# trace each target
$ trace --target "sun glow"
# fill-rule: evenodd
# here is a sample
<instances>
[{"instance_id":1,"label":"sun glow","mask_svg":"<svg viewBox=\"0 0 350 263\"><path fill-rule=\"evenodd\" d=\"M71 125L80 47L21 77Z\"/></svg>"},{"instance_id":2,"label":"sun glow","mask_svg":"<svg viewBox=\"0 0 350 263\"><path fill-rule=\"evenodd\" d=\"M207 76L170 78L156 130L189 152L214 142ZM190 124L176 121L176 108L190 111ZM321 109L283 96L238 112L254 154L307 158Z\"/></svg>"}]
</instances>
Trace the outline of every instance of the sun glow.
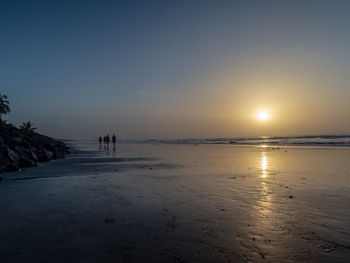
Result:
<instances>
[{"instance_id":1,"label":"sun glow","mask_svg":"<svg viewBox=\"0 0 350 263\"><path fill-rule=\"evenodd\" d=\"M269 114L267 112L263 111L261 113L260 111L257 115L257 118L262 121L264 121L268 119L269 118Z\"/></svg>"}]
</instances>

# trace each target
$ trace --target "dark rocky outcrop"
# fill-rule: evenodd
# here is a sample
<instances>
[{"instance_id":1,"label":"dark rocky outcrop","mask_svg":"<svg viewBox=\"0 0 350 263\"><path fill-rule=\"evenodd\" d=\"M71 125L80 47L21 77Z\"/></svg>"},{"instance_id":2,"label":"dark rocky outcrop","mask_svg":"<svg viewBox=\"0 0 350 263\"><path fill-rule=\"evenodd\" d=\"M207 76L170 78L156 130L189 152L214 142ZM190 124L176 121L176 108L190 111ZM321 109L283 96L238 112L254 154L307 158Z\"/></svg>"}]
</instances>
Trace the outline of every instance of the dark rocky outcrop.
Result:
<instances>
[{"instance_id":1,"label":"dark rocky outcrop","mask_svg":"<svg viewBox=\"0 0 350 263\"><path fill-rule=\"evenodd\" d=\"M37 162L45 162L56 159L64 158L69 152L69 148L63 142L35 132L33 131L27 131L16 127L10 124L7 124L0 120L0 172L17 171L21 168L37 166Z\"/></svg>"}]
</instances>

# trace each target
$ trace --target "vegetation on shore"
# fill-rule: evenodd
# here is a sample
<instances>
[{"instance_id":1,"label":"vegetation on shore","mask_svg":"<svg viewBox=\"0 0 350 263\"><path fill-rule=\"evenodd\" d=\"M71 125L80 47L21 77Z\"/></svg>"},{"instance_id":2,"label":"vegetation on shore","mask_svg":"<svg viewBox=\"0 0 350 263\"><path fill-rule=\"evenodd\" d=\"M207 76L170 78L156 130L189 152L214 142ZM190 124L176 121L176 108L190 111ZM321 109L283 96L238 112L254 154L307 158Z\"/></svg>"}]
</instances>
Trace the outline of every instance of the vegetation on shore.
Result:
<instances>
[{"instance_id":1,"label":"vegetation on shore","mask_svg":"<svg viewBox=\"0 0 350 263\"><path fill-rule=\"evenodd\" d=\"M6 121L2 119L2 116L8 114L11 110L9 106L9 101L7 100L7 96L0 94L0 172L17 171L22 168L37 166L37 162L44 162L56 159L64 158L67 153L69 153L69 149L63 142L35 132L32 122L25 122L18 128L11 124L6 123Z\"/></svg>"}]
</instances>

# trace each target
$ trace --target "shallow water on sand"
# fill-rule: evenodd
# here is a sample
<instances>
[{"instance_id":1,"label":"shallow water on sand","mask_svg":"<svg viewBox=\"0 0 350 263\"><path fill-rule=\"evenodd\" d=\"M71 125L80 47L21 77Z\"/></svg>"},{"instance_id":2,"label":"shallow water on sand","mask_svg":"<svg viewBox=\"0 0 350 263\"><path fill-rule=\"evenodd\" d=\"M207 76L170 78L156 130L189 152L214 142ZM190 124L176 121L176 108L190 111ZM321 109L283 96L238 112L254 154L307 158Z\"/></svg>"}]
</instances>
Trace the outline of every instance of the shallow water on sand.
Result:
<instances>
[{"instance_id":1,"label":"shallow water on sand","mask_svg":"<svg viewBox=\"0 0 350 263\"><path fill-rule=\"evenodd\" d=\"M76 151L65 160L54 161L26 171L4 174L6 181L0 184L0 262L145 262L146 258L149 262L347 262L350 257L350 188L350 149L331 147L269 147L212 145L123 144L107 148L93 143L74 142Z\"/></svg>"}]
</instances>

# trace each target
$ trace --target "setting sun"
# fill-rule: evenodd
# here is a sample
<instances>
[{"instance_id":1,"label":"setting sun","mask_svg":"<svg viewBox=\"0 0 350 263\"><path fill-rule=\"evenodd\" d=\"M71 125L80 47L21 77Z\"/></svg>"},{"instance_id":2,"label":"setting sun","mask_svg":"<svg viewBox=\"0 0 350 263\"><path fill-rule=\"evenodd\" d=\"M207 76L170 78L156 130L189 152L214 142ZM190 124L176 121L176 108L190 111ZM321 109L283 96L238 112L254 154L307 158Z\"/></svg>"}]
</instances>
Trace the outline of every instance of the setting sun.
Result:
<instances>
[{"instance_id":1,"label":"setting sun","mask_svg":"<svg viewBox=\"0 0 350 263\"><path fill-rule=\"evenodd\" d=\"M269 114L266 112L259 112L257 116L258 119L262 121L267 120L269 118Z\"/></svg>"}]
</instances>

